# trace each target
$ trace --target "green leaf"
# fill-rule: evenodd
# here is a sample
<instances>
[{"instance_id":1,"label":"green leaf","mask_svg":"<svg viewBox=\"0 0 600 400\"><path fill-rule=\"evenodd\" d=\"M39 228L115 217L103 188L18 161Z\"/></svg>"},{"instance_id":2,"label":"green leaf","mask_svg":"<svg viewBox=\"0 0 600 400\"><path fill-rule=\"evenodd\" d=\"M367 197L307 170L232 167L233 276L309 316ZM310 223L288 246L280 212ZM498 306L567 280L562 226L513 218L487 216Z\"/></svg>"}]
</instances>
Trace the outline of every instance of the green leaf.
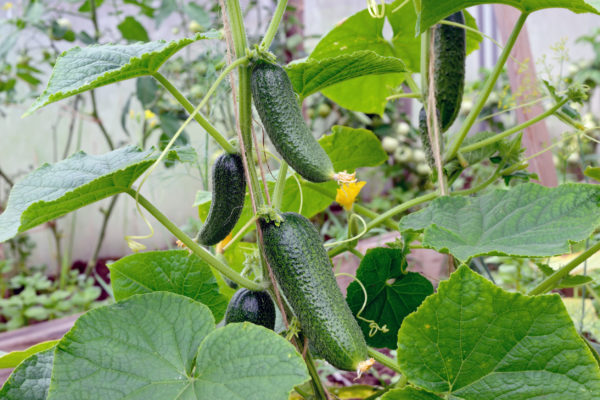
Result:
<instances>
[{"instance_id":1,"label":"green leaf","mask_svg":"<svg viewBox=\"0 0 600 400\"><path fill-rule=\"evenodd\" d=\"M308 377L302 358L288 341L267 329L251 324L234 324L215 330L213 317L206 306L187 297L165 292L136 295L113 305L97 308L81 316L57 346L48 400L78 400L91 397L101 399L159 399L164 400L187 399L192 400L227 399L233 396L250 400L267 399L285 399L294 386L303 383Z\"/></svg>"},{"instance_id":2,"label":"green leaf","mask_svg":"<svg viewBox=\"0 0 600 400\"><path fill-rule=\"evenodd\" d=\"M78 11L82 13L91 12L91 1L89 0L85 0L83 4L79 7ZM104 0L96 0L94 4L97 10L104 2Z\"/></svg>"},{"instance_id":3,"label":"green leaf","mask_svg":"<svg viewBox=\"0 0 600 400\"><path fill-rule=\"evenodd\" d=\"M425 209L402 218L400 222L400 231L424 231L423 246L443 252L448 252L464 262L475 256L488 255L503 255L527 257L541 257L565 254L570 251L570 243L586 239L600 223L600 187L596 185L580 184L565 184L555 188L548 188L532 183L526 183L508 190L496 190L477 197L442 197L435 200Z\"/></svg>"},{"instance_id":4,"label":"green leaf","mask_svg":"<svg viewBox=\"0 0 600 400\"><path fill-rule=\"evenodd\" d=\"M156 251L133 254L122 258L109 266L111 283L116 301L121 301L135 294L150 293L154 291L164 291L183 295L191 298L208 306L217 322L223 318L228 302L227 298L219 293L219 288L208 264L195 255L191 255L185 250L170 250L168 251Z\"/></svg>"},{"instance_id":5,"label":"green leaf","mask_svg":"<svg viewBox=\"0 0 600 400\"><path fill-rule=\"evenodd\" d=\"M559 284L555 286L557 289L572 288L584 285L593 282L593 278L589 276L583 275L568 275L560 280ZM550 276L556 271L552 268L546 264L537 264L537 265L546 277Z\"/></svg>"},{"instance_id":6,"label":"green leaf","mask_svg":"<svg viewBox=\"0 0 600 400\"><path fill-rule=\"evenodd\" d=\"M468 7L483 4L495 3L498 1L486 0L447 0L443 1L435 0L421 0L416 3L418 16L417 27L417 34L422 33L437 22L453 13ZM577 13L590 13L600 14L600 2L597 0L502 0L502 3L517 8L524 12L530 13L538 10L550 8L564 8Z\"/></svg>"},{"instance_id":7,"label":"green leaf","mask_svg":"<svg viewBox=\"0 0 600 400\"><path fill-rule=\"evenodd\" d=\"M54 347L59 340L52 340L39 343L28 348L24 350L18 351L13 351L9 353L3 354L0 358L0 369L5 368L14 368L20 363L24 360L32 355Z\"/></svg>"},{"instance_id":8,"label":"green leaf","mask_svg":"<svg viewBox=\"0 0 600 400\"><path fill-rule=\"evenodd\" d=\"M468 166L475 165L489 158L497 152L500 148L500 142L495 142L476 150L462 154L463 159L467 162ZM496 133L489 131L482 131L466 138L463 142L463 147L477 143L496 135ZM455 159L445 164L444 168L449 175L464 169L459 160Z\"/></svg>"},{"instance_id":9,"label":"green leaf","mask_svg":"<svg viewBox=\"0 0 600 400\"><path fill-rule=\"evenodd\" d=\"M421 275L413 272L403 273L406 263L402 249L376 248L368 251L361 262L355 276L364 285L367 292L367 303L360 315L363 319L374 321L381 327L385 326L390 330L386 333L379 331L371 335L369 323L357 317L357 321L364 333L368 345L378 348L396 349L397 343L398 331L404 318L409 314L416 310L426 297L433 293L433 285ZM347 303L356 317L364 303L364 293L358 282L354 281L349 285L347 292Z\"/></svg>"},{"instance_id":10,"label":"green leaf","mask_svg":"<svg viewBox=\"0 0 600 400\"><path fill-rule=\"evenodd\" d=\"M335 171L341 171L354 172L356 168L369 167L374 167L382 164L388 159L388 155L382 147L381 142L373 132L363 129L355 129L343 126L334 126L332 129L332 134L325 135L319 139L319 142L329 156L332 161Z\"/></svg>"},{"instance_id":11,"label":"green leaf","mask_svg":"<svg viewBox=\"0 0 600 400\"><path fill-rule=\"evenodd\" d=\"M372 51L359 51L334 57L319 59L310 59L289 64L285 68L291 80L295 91L299 94L301 98L305 98L332 85L352 79L369 75L377 75L407 72L402 60L392 57L383 57Z\"/></svg>"},{"instance_id":12,"label":"green leaf","mask_svg":"<svg viewBox=\"0 0 600 400\"><path fill-rule=\"evenodd\" d=\"M436 294L427 298L417 311L405 318L398 336L398 362L402 372L412 384L448 398L471 400L489 400L503 398L514 400L538 398L553 399L575 398L593 400L600 391L600 370L590 351L579 336L558 295L528 296L504 291L463 265L446 281L441 282Z\"/></svg>"},{"instance_id":13,"label":"green leaf","mask_svg":"<svg viewBox=\"0 0 600 400\"><path fill-rule=\"evenodd\" d=\"M470 30L466 30L466 54L468 55L480 48L480 44L483 40L483 36L481 34L474 32ZM479 30L476 19L466 10L462 10L465 18L465 25L469 27L474 29Z\"/></svg>"},{"instance_id":14,"label":"green leaf","mask_svg":"<svg viewBox=\"0 0 600 400\"><path fill-rule=\"evenodd\" d=\"M79 152L53 165L45 164L15 184L10 193L6 209L0 216L0 243L5 241L24 231L59 217L84 206L127 190L144 171L151 166L158 157L158 153L153 150L142 151L132 145L101 155L89 155L83 152Z\"/></svg>"},{"instance_id":15,"label":"green leaf","mask_svg":"<svg viewBox=\"0 0 600 400\"><path fill-rule=\"evenodd\" d=\"M27 358L21 363L17 367L12 373L4 384L0 392L0 397L4 400L46 400L51 377L54 355L54 348L51 348L32 355Z\"/></svg>"},{"instance_id":16,"label":"green leaf","mask_svg":"<svg viewBox=\"0 0 600 400\"><path fill-rule=\"evenodd\" d=\"M123 38L129 41L137 42L138 41L143 42L147 42L150 40L148 34L146 30L141 23L131 16L128 16L117 26Z\"/></svg>"},{"instance_id":17,"label":"green leaf","mask_svg":"<svg viewBox=\"0 0 600 400\"><path fill-rule=\"evenodd\" d=\"M600 167L594 167L588 166L584 172L585 176L589 177L595 180L600 182Z\"/></svg>"},{"instance_id":18,"label":"green leaf","mask_svg":"<svg viewBox=\"0 0 600 400\"><path fill-rule=\"evenodd\" d=\"M200 39L213 39L220 36L215 32L208 32L194 37L170 41L157 41L124 45L109 44L88 46L84 48L75 47L61 54L56 63L46 89L30 107L24 115L28 115L37 109L49 104L88 90L124 80L146 75L150 75L158 70L167 59L184 47Z\"/></svg>"},{"instance_id":19,"label":"green leaf","mask_svg":"<svg viewBox=\"0 0 600 400\"><path fill-rule=\"evenodd\" d=\"M157 82L154 78L150 77L141 77L136 80L136 95L138 99L144 108L147 109L152 105L157 98L159 87Z\"/></svg>"},{"instance_id":20,"label":"green leaf","mask_svg":"<svg viewBox=\"0 0 600 400\"><path fill-rule=\"evenodd\" d=\"M310 55L308 60L324 60L367 50L373 52L383 57L396 57L393 47L383 36L384 19L372 18L367 10L363 10L346 19L338 24L326 35L320 41ZM404 74L395 73L355 78L329 87L323 90L323 94L341 106L350 110L380 114L384 112L387 97L392 94L393 90L404 81Z\"/></svg>"},{"instance_id":21,"label":"green leaf","mask_svg":"<svg viewBox=\"0 0 600 400\"><path fill-rule=\"evenodd\" d=\"M435 400L441 398L433 394L414 387L406 387L401 389L395 389L388 392L380 399L382 400Z\"/></svg>"}]
</instances>

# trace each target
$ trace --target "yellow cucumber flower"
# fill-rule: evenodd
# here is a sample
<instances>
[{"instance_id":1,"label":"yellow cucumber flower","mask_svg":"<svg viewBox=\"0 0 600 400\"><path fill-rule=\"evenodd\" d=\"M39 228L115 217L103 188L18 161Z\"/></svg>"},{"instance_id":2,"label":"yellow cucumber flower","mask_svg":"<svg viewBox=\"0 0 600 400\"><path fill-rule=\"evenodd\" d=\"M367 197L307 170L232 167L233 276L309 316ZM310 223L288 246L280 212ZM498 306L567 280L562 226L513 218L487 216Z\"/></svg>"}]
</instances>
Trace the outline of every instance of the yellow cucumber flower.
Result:
<instances>
[{"instance_id":1,"label":"yellow cucumber flower","mask_svg":"<svg viewBox=\"0 0 600 400\"><path fill-rule=\"evenodd\" d=\"M361 181L360 182L342 183L340 188L337 189L336 201L341 205L348 211L352 210L352 208L356 198L360 192L362 188L367 182Z\"/></svg>"}]
</instances>

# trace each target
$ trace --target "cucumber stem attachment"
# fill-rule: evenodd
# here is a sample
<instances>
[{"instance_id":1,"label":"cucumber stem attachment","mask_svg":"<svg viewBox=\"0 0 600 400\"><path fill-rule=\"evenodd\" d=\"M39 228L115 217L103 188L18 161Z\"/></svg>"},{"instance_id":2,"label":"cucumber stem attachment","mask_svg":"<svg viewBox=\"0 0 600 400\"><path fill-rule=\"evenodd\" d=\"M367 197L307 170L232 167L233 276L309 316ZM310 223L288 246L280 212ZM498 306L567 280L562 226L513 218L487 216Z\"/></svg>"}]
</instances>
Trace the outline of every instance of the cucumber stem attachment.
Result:
<instances>
[{"instance_id":1,"label":"cucumber stem attachment","mask_svg":"<svg viewBox=\"0 0 600 400\"><path fill-rule=\"evenodd\" d=\"M266 51L269 49L272 42L277 32L285 11L287 6L288 0L279 0L276 8L272 18L265 34L260 44L259 49Z\"/></svg>"},{"instance_id":2,"label":"cucumber stem attachment","mask_svg":"<svg viewBox=\"0 0 600 400\"><path fill-rule=\"evenodd\" d=\"M212 267L239 285L254 291L260 291L266 288L264 284L255 282L243 277L219 260L208 251L198 244L190 237L182 231L153 205L150 201L140 194L133 188L129 188L125 192L133 198L153 216L191 251L206 262Z\"/></svg>"},{"instance_id":3,"label":"cucumber stem attachment","mask_svg":"<svg viewBox=\"0 0 600 400\"><path fill-rule=\"evenodd\" d=\"M401 374L403 374L399 367L397 363L391 358L368 346L368 355L376 360L376 361L390 369Z\"/></svg>"}]
</instances>

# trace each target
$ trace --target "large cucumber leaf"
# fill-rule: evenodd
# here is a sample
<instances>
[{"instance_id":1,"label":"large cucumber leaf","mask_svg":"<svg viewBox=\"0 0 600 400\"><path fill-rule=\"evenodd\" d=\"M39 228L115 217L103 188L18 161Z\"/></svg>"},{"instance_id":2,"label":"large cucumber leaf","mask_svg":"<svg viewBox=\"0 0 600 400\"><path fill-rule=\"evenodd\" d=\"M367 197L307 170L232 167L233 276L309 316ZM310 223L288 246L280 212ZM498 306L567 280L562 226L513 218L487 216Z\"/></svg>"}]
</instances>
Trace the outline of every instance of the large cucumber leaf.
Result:
<instances>
[{"instance_id":1,"label":"large cucumber leaf","mask_svg":"<svg viewBox=\"0 0 600 400\"><path fill-rule=\"evenodd\" d=\"M513 400L538 398L551 399L573 398L583 400L597 399L600 392L600 370L592 354L578 334L558 295L528 296L504 291L463 265L446 281L441 282L437 293L427 298L416 312L405 318L398 336L398 362L401 370L412 384L447 398L470 400L489 400L505 398Z\"/></svg>"},{"instance_id":2,"label":"large cucumber leaf","mask_svg":"<svg viewBox=\"0 0 600 400\"><path fill-rule=\"evenodd\" d=\"M383 149L380 140L370 131L363 129L357 129L341 126L333 126L331 135L325 135L318 141L329 156L336 172L344 171L353 172L358 168L379 166L389 158ZM327 208L335 197L337 184L333 182L314 184L300 178L297 182L290 169L288 178L286 179L281 209L282 212L290 211L299 212L308 218L312 217ZM201 219L205 220L210 208L211 196L209 192L198 191L194 205L199 207L199 215ZM234 235L252 218L252 209L249 196L246 196L243 210L239 220L233 230ZM275 183L275 174L271 175L267 170L268 188L272 194ZM321 190L332 194L328 195L315 189L313 185L318 185Z\"/></svg>"},{"instance_id":3,"label":"large cucumber leaf","mask_svg":"<svg viewBox=\"0 0 600 400\"><path fill-rule=\"evenodd\" d=\"M412 387L406 387L401 389L395 389L388 392L380 399L382 400L439 400L440 397L428 392Z\"/></svg>"},{"instance_id":4,"label":"large cucumber leaf","mask_svg":"<svg viewBox=\"0 0 600 400\"><path fill-rule=\"evenodd\" d=\"M186 46L198 40L219 38L216 32L201 33L191 38L186 38L167 42L163 40L123 45L119 44L110 44L94 45L83 48L77 47L72 48L62 53L57 60L47 87L44 91L29 108L24 115L28 115L37 109L49 104L91 89L128 79L151 74L157 71L167 59Z\"/></svg>"},{"instance_id":5,"label":"large cucumber leaf","mask_svg":"<svg viewBox=\"0 0 600 400\"><path fill-rule=\"evenodd\" d=\"M30 356L48 349L54 347L59 340L50 340L52 341L47 341L36 344L24 350L14 351L4 354L0 358L0 369L5 368L14 368Z\"/></svg>"},{"instance_id":6,"label":"large cucumber leaf","mask_svg":"<svg viewBox=\"0 0 600 400\"><path fill-rule=\"evenodd\" d=\"M171 250L167 251L154 251L129 255L109 265L111 282L115 299L120 301L135 294L150 293L154 291L164 291L183 295L191 298L208 306L217 322L223 318L227 306L228 300L225 296L219 293L219 287L209 265L201 259L185 250Z\"/></svg>"},{"instance_id":7,"label":"large cucumber leaf","mask_svg":"<svg viewBox=\"0 0 600 400\"><path fill-rule=\"evenodd\" d=\"M153 150L142 151L134 146L129 146L101 155L89 155L81 151L64 160L52 165L46 163L15 184L10 193L6 209L0 216L0 243L5 241L24 231L64 215L79 208L127 190L143 172L155 162L160 154ZM168 154L171 159L179 158L178 150L173 150Z\"/></svg>"},{"instance_id":8,"label":"large cucumber leaf","mask_svg":"<svg viewBox=\"0 0 600 400\"><path fill-rule=\"evenodd\" d=\"M407 72L403 63L399 58L381 56L372 51L365 50L323 59L309 59L289 64L285 68L291 80L294 90L303 98L338 83L363 76Z\"/></svg>"},{"instance_id":9,"label":"large cucumber leaf","mask_svg":"<svg viewBox=\"0 0 600 400\"><path fill-rule=\"evenodd\" d=\"M452 254L460 260L466 261L473 257L483 255L503 255L527 257L540 257L564 254L570 252L570 243L586 239L600 224L600 189L599 185L579 184L565 184L555 188L548 188L532 183L526 183L508 190L498 190L476 197L442 197L435 200L425 209L402 218L400 222L400 231L424 231L423 243L425 247Z\"/></svg>"},{"instance_id":10,"label":"large cucumber leaf","mask_svg":"<svg viewBox=\"0 0 600 400\"><path fill-rule=\"evenodd\" d=\"M170 400L181 399L198 400L240 398L249 400L286 399L294 386L305 382L308 378L306 367L301 357L290 343L270 330L249 323L228 325L216 330L214 320L208 307L189 298L168 292L154 292L146 294L135 295L115 304L95 309L81 316L57 346L48 400L78 400L91 397L101 399L153 399Z\"/></svg>"},{"instance_id":11,"label":"large cucumber leaf","mask_svg":"<svg viewBox=\"0 0 600 400\"><path fill-rule=\"evenodd\" d=\"M46 400L51 377L54 354L54 347L32 355L27 358L17 366L3 386L0 392L0 398L4 400Z\"/></svg>"},{"instance_id":12,"label":"large cucumber leaf","mask_svg":"<svg viewBox=\"0 0 600 400\"><path fill-rule=\"evenodd\" d=\"M362 329L368 344L373 347L395 349L397 345L397 334L403 319L409 314L416 310L426 297L433 293L433 286L426 278L417 273L404 271L406 267L405 257L402 249L376 248L368 251L362 260L355 276L365 287L367 294L367 302L357 321ZM364 293L358 282L352 281L347 290L347 303L356 317L365 302ZM376 322L381 327L386 326L388 332L376 331L371 332L370 324L364 319Z\"/></svg>"},{"instance_id":13,"label":"large cucumber leaf","mask_svg":"<svg viewBox=\"0 0 600 400\"><path fill-rule=\"evenodd\" d=\"M496 3L500 3L512 6L528 13L543 9L552 8L564 8L577 13L585 13L589 12L593 13L600 14L600 2L597 0L494 0L446 0L442 1L436 0L422 0L415 2L417 5L418 18L416 31L419 33L425 32L425 30L442 19L459 10L482 4Z\"/></svg>"}]
</instances>

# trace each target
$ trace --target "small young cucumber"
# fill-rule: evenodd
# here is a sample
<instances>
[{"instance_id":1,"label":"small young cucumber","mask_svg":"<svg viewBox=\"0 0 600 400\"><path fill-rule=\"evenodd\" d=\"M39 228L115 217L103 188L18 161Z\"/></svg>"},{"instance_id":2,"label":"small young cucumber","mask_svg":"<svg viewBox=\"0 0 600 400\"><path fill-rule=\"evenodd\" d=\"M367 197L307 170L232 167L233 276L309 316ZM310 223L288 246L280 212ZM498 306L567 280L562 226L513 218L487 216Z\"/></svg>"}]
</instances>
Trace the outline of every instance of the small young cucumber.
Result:
<instances>
[{"instance_id":1,"label":"small young cucumber","mask_svg":"<svg viewBox=\"0 0 600 400\"><path fill-rule=\"evenodd\" d=\"M289 78L285 70L278 65L259 60L252 66L251 85L254 103L266 131L276 149L287 163L304 178L313 182L324 182L332 179L334 174L333 165L328 155L313 136L304 120Z\"/></svg>"},{"instance_id":2,"label":"small young cucumber","mask_svg":"<svg viewBox=\"0 0 600 400\"><path fill-rule=\"evenodd\" d=\"M245 288L243 288L235 292L228 305L225 317L226 324L237 322L250 322L254 324L263 326L269 329L273 330L275 326L275 320L276 316L274 304L269 294L263 291L251 291Z\"/></svg>"},{"instance_id":3,"label":"small young cucumber","mask_svg":"<svg viewBox=\"0 0 600 400\"><path fill-rule=\"evenodd\" d=\"M423 150L425 153L427 162L432 171L435 171L435 161L432 148L432 145L430 141L427 124L427 115L425 109L421 108L419 115L419 127L418 132L422 142Z\"/></svg>"},{"instance_id":4,"label":"small young cucumber","mask_svg":"<svg viewBox=\"0 0 600 400\"><path fill-rule=\"evenodd\" d=\"M265 254L280 287L300 323L302 331L318 355L337 368L350 371L357 370L360 363L368 358L367 347L363 334L347 304L337 284L330 261L318 232L309 220L295 212L283 213L278 227L275 222L260 221Z\"/></svg>"},{"instance_id":5,"label":"small young cucumber","mask_svg":"<svg viewBox=\"0 0 600 400\"><path fill-rule=\"evenodd\" d=\"M214 245L223 240L231 231L239 219L243 208L246 188L245 171L241 157L237 154L223 154L215 161L212 171L212 182L213 186L212 199L208 216L198 236L198 242L205 245Z\"/></svg>"},{"instance_id":6,"label":"small young cucumber","mask_svg":"<svg viewBox=\"0 0 600 400\"><path fill-rule=\"evenodd\" d=\"M466 48L466 34L463 28L441 24L435 28L434 47L435 60L434 63L434 84L437 108L440 116L440 125L442 133L447 131L458 115L462 101L464 88L465 74ZM459 11L446 18L447 21L463 24L465 23L463 12Z\"/></svg>"}]
</instances>

